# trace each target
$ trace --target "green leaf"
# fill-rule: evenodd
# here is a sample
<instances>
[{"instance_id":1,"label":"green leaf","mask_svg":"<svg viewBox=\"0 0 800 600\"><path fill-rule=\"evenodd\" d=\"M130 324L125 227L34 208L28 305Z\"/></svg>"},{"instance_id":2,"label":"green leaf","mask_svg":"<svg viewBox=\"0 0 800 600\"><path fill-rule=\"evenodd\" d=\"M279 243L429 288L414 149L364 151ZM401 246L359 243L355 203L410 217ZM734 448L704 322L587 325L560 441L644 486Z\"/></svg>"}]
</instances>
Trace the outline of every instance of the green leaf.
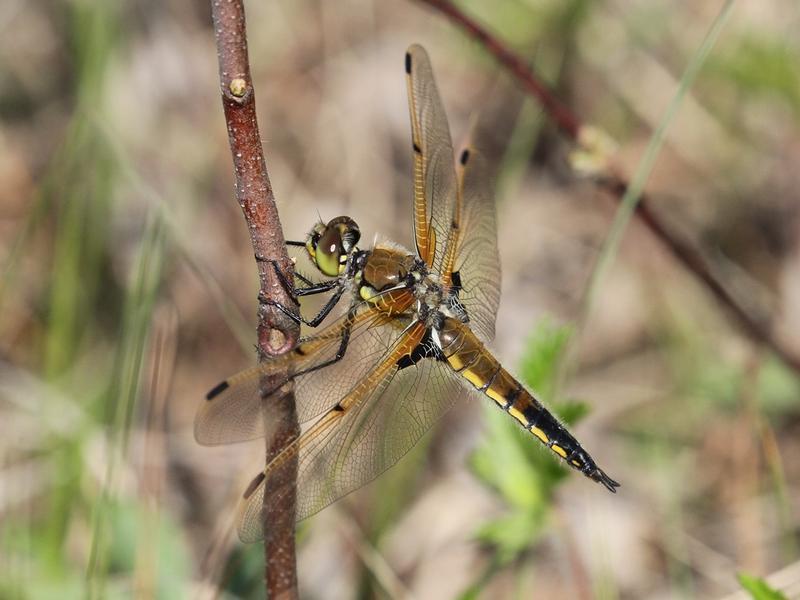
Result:
<instances>
[{"instance_id":1,"label":"green leaf","mask_svg":"<svg viewBox=\"0 0 800 600\"><path fill-rule=\"evenodd\" d=\"M797 399L800 395L800 379L783 363L772 355L764 363L758 373L758 383L759 395L763 409L773 413L790 413L797 410Z\"/></svg>"},{"instance_id":2,"label":"green leaf","mask_svg":"<svg viewBox=\"0 0 800 600\"><path fill-rule=\"evenodd\" d=\"M538 324L528 342L526 350L521 362L521 375L526 384L536 390L546 399L552 395L556 378L556 372L573 331L570 326L559 326L545 320Z\"/></svg>"},{"instance_id":3,"label":"green leaf","mask_svg":"<svg viewBox=\"0 0 800 600\"><path fill-rule=\"evenodd\" d=\"M525 512L517 511L505 516L490 521L482 525L477 532L476 536L478 540L493 547L496 553L495 558L500 565L505 565L530 548L542 535L546 521L547 512L542 504L540 510Z\"/></svg>"},{"instance_id":4,"label":"green leaf","mask_svg":"<svg viewBox=\"0 0 800 600\"><path fill-rule=\"evenodd\" d=\"M591 410L588 404L585 402L577 400L570 400L563 403L559 403L554 409L558 414L561 421L569 425L574 425L584 418Z\"/></svg>"},{"instance_id":5,"label":"green leaf","mask_svg":"<svg viewBox=\"0 0 800 600\"><path fill-rule=\"evenodd\" d=\"M747 35L727 52L710 63L710 73L724 77L733 82L749 94L774 95L785 100L796 114L800 115L800 76L793 66L798 61L798 54L795 46L782 39L772 39Z\"/></svg>"},{"instance_id":6,"label":"green leaf","mask_svg":"<svg viewBox=\"0 0 800 600\"><path fill-rule=\"evenodd\" d=\"M763 579L742 573L738 573L737 577L741 585L751 596L755 600L788 600L784 594L768 585Z\"/></svg>"},{"instance_id":7,"label":"green leaf","mask_svg":"<svg viewBox=\"0 0 800 600\"><path fill-rule=\"evenodd\" d=\"M529 509L536 507L543 502L541 474L535 469L526 453L525 443L532 446L538 443L518 429L508 416L489 405L485 411L487 428L481 443L471 456L470 465L478 478L489 487L500 494L504 501L514 508ZM525 442L521 444L520 439Z\"/></svg>"}]
</instances>

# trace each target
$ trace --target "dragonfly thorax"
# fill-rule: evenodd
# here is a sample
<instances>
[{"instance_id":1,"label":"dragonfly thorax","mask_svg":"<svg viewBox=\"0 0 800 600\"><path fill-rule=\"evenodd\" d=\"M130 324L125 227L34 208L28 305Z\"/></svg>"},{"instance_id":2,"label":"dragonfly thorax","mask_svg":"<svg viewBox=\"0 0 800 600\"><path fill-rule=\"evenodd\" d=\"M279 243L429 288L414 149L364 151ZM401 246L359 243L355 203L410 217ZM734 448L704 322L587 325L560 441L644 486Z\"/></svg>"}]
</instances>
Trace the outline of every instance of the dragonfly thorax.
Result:
<instances>
[{"instance_id":1,"label":"dragonfly thorax","mask_svg":"<svg viewBox=\"0 0 800 600\"><path fill-rule=\"evenodd\" d=\"M380 309L390 313L406 312L430 328L439 329L445 318L451 317L463 322L468 322L466 311L458 299L458 287L443 285L438 275L429 271L423 260L399 246L386 244L378 246L370 251L359 251L352 257L351 262L354 266L353 280L356 293L360 299L372 302ZM405 306L409 292L414 302L408 309L398 310L398 306Z\"/></svg>"},{"instance_id":2,"label":"dragonfly thorax","mask_svg":"<svg viewBox=\"0 0 800 600\"><path fill-rule=\"evenodd\" d=\"M363 251L354 256L352 262L354 270L353 277L356 293L361 299L369 301L380 298L381 294L389 291L411 287L419 274L422 265L415 257L399 247L391 246L379 246L370 251Z\"/></svg>"},{"instance_id":3,"label":"dragonfly thorax","mask_svg":"<svg viewBox=\"0 0 800 600\"><path fill-rule=\"evenodd\" d=\"M440 329L445 319L450 317L467 324L469 320L466 310L459 300L457 287L444 285L437 274L427 272L422 276L415 278L413 285L413 292L417 302L417 318L426 324L429 329Z\"/></svg>"}]
</instances>

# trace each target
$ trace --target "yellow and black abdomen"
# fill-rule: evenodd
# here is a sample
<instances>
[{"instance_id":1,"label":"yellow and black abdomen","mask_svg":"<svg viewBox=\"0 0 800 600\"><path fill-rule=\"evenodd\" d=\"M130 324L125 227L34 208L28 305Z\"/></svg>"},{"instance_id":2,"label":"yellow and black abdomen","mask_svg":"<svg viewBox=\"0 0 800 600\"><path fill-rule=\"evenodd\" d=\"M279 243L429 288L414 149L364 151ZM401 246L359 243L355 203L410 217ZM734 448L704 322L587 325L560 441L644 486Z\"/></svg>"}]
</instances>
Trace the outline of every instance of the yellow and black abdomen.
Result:
<instances>
[{"instance_id":1,"label":"yellow and black abdomen","mask_svg":"<svg viewBox=\"0 0 800 600\"><path fill-rule=\"evenodd\" d=\"M469 328L456 319L446 318L438 334L442 352L450 367L478 390L495 401L498 405L572 467L594 480L604 484L609 490L614 491L619 484L606 475L577 441L553 415L518 381L506 371Z\"/></svg>"}]
</instances>

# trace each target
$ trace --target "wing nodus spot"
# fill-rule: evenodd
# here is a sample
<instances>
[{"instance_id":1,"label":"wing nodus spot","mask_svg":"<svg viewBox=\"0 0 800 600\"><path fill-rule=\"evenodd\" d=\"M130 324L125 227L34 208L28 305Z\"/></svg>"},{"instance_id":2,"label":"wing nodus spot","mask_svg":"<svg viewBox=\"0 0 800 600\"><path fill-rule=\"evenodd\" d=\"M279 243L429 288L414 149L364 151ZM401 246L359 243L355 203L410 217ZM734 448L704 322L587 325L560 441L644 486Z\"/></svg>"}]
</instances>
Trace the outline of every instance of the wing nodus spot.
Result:
<instances>
[{"instance_id":1,"label":"wing nodus spot","mask_svg":"<svg viewBox=\"0 0 800 600\"><path fill-rule=\"evenodd\" d=\"M465 149L461 154L459 161L462 166L466 165L468 161L470 156L470 152L469 149Z\"/></svg>"},{"instance_id":2,"label":"wing nodus spot","mask_svg":"<svg viewBox=\"0 0 800 600\"><path fill-rule=\"evenodd\" d=\"M228 389L229 385L228 381L226 380L218 384L211 390L206 394L206 400L209 401L219 395L227 389Z\"/></svg>"},{"instance_id":3,"label":"wing nodus spot","mask_svg":"<svg viewBox=\"0 0 800 600\"><path fill-rule=\"evenodd\" d=\"M458 298L458 294L463 288L463 286L460 274L460 271L453 271L451 274L451 280L452 288Z\"/></svg>"},{"instance_id":4,"label":"wing nodus spot","mask_svg":"<svg viewBox=\"0 0 800 600\"><path fill-rule=\"evenodd\" d=\"M340 404L338 404L334 406L332 410L335 412L339 412L340 413L345 411L345 408Z\"/></svg>"},{"instance_id":5,"label":"wing nodus spot","mask_svg":"<svg viewBox=\"0 0 800 600\"><path fill-rule=\"evenodd\" d=\"M243 494L243 498L246 500L251 496L265 478L266 476L264 472L262 471L252 480Z\"/></svg>"},{"instance_id":6,"label":"wing nodus spot","mask_svg":"<svg viewBox=\"0 0 800 600\"><path fill-rule=\"evenodd\" d=\"M422 149L421 148L418 144L414 142L412 145L413 150L416 154L420 154L422 153Z\"/></svg>"}]
</instances>

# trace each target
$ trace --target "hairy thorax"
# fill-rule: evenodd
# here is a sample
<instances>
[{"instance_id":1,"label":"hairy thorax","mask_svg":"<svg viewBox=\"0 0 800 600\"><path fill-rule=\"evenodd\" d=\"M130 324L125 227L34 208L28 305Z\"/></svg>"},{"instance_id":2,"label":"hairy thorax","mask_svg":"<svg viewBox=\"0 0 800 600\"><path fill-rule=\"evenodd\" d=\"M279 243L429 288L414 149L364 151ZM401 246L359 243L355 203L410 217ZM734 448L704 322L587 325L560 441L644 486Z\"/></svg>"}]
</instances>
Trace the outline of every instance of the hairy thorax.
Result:
<instances>
[{"instance_id":1,"label":"hairy thorax","mask_svg":"<svg viewBox=\"0 0 800 600\"><path fill-rule=\"evenodd\" d=\"M438 275L429 271L423 262L403 248L395 244L379 246L363 256L355 277L357 295L360 299L372 302L382 310L395 314L401 312L425 322L429 327L438 328L445 317L452 317L464 322L468 321L466 312L458 299L458 288L454 286L443 286Z\"/></svg>"}]
</instances>

